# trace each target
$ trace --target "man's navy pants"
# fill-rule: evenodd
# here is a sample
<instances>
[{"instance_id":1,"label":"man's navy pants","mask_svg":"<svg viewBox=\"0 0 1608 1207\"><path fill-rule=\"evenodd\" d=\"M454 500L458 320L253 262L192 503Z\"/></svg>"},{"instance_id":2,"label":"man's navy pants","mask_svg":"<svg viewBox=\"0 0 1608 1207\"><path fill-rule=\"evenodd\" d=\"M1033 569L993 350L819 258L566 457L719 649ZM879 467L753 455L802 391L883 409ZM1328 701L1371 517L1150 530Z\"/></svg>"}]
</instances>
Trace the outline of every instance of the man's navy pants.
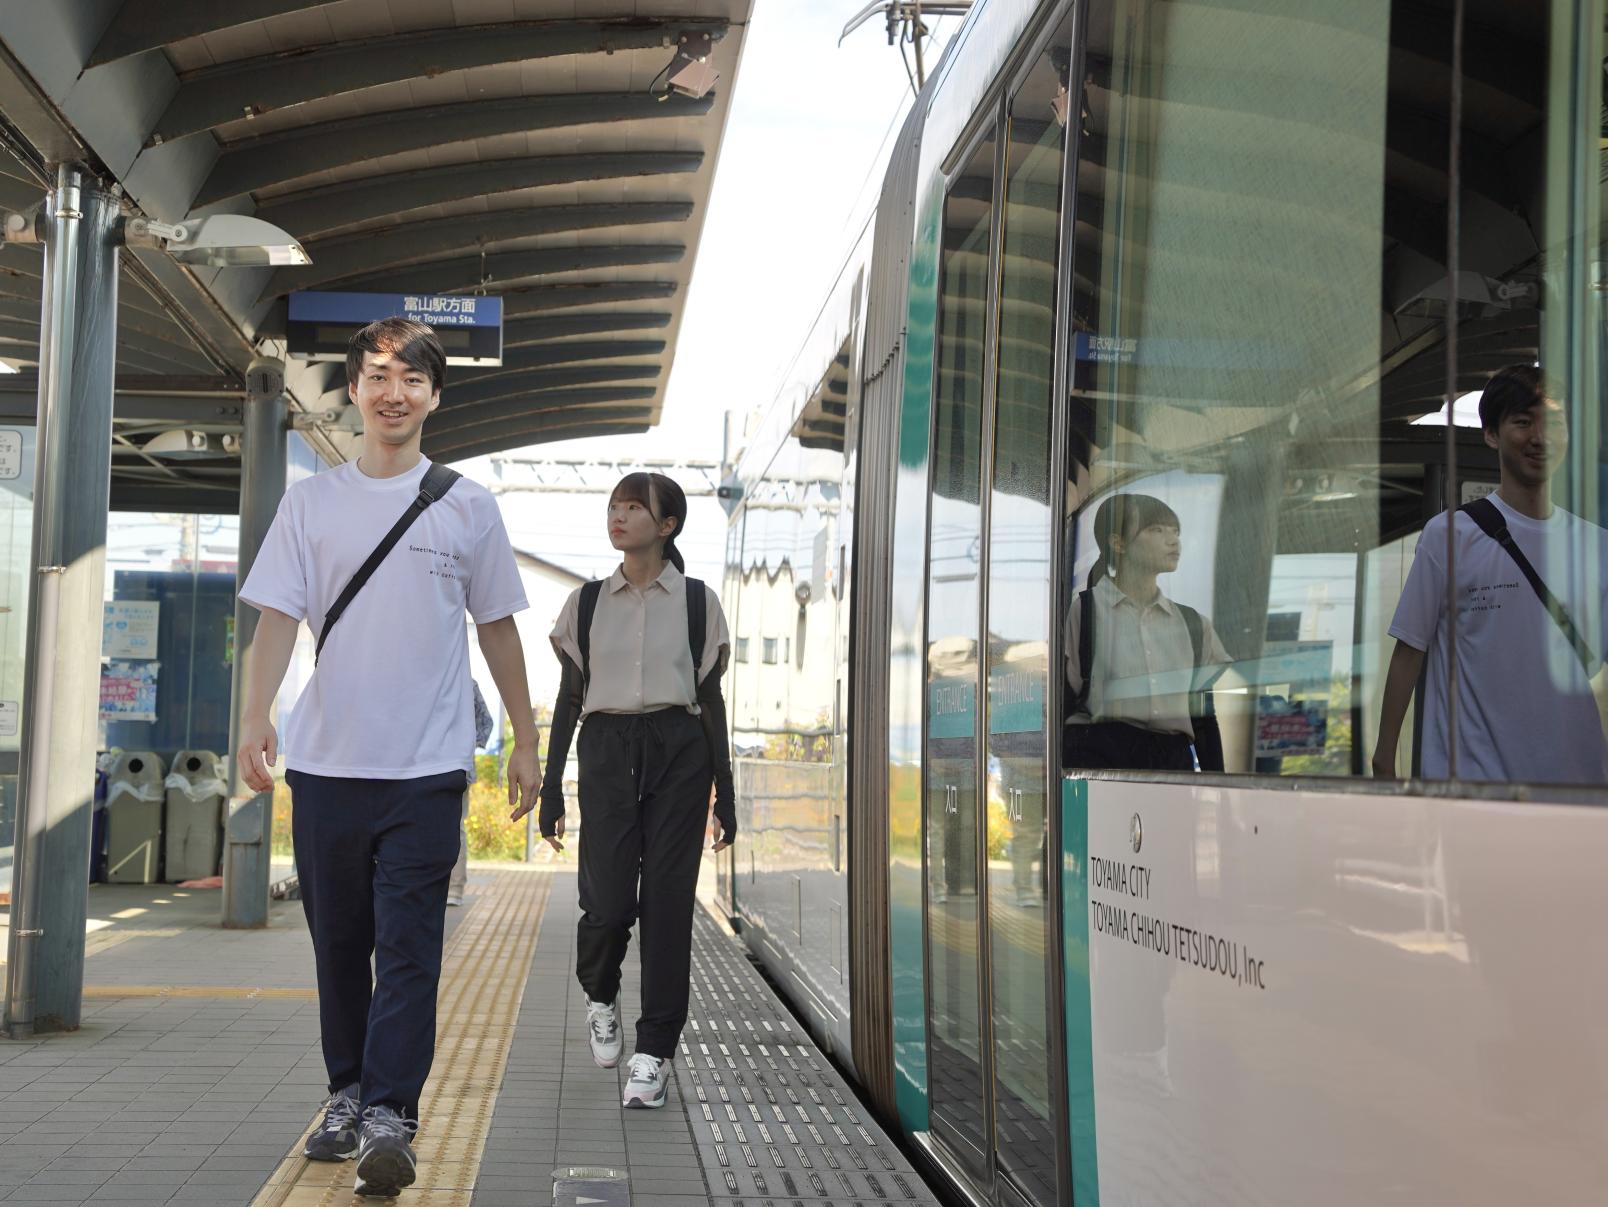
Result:
<instances>
[{"instance_id":1,"label":"man's navy pants","mask_svg":"<svg viewBox=\"0 0 1608 1207\"><path fill-rule=\"evenodd\" d=\"M460 810L467 778L461 770L416 779L384 780L327 777L291 770L286 777L293 796L293 841L304 909L314 945L323 1051L331 1093L359 1084L361 1106L387 1105L413 1119L433 1061L436 1007L449 877L458 855Z\"/></svg>"}]
</instances>

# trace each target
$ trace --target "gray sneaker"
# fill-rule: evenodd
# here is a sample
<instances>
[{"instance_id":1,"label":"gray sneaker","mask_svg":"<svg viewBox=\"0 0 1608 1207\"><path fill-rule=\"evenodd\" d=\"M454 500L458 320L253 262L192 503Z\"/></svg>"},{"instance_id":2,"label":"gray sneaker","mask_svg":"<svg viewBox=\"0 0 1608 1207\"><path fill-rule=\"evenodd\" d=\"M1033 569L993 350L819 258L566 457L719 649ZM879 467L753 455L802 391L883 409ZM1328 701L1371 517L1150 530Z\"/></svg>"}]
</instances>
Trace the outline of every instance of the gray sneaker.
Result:
<instances>
[{"instance_id":1,"label":"gray sneaker","mask_svg":"<svg viewBox=\"0 0 1608 1207\"><path fill-rule=\"evenodd\" d=\"M589 1045L595 1064L603 1068L613 1068L617 1065L623 1049L623 1043L620 1031L617 1003L603 1003L587 1000L587 1022Z\"/></svg>"},{"instance_id":2,"label":"gray sneaker","mask_svg":"<svg viewBox=\"0 0 1608 1207\"><path fill-rule=\"evenodd\" d=\"M381 1105L367 1108L363 1113L356 1169L356 1194L377 1197L393 1197L416 1180L416 1161L410 1142L418 1127L417 1121L405 1119L393 1108Z\"/></svg>"},{"instance_id":3,"label":"gray sneaker","mask_svg":"<svg viewBox=\"0 0 1608 1207\"><path fill-rule=\"evenodd\" d=\"M625 1108L657 1108L665 1106L670 1068L670 1060L638 1052L631 1059L629 1077L622 1102Z\"/></svg>"},{"instance_id":4,"label":"gray sneaker","mask_svg":"<svg viewBox=\"0 0 1608 1207\"><path fill-rule=\"evenodd\" d=\"M304 1155L311 1160L332 1162L350 1160L358 1151L359 1105L355 1097L345 1090L331 1095L326 1103L323 1117L309 1136L304 1147Z\"/></svg>"}]
</instances>

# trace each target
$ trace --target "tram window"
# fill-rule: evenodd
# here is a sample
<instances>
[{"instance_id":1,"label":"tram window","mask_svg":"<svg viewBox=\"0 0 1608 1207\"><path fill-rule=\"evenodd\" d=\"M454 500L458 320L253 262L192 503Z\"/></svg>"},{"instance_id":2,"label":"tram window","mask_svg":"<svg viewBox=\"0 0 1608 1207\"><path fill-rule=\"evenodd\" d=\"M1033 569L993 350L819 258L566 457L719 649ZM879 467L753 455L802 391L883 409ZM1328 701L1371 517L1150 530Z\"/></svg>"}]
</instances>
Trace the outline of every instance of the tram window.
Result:
<instances>
[{"instance_id":1,"label":"tram window","mask_svg":"<svg viewBox=\"0 0 1608 1207\"><path fill-rule=\"evenodd\" d=\"M737 637L735 643L734 661L738 663L747 663L749 660L749 638L745 637Z\"/></svg>"},{"instance_id":2,"label":"tram window","mask_svg":"<svg viewBox=\"0 0 1608 1207\"><path fill-rule=\"evenodd\" d=\"M1510 477L1474 411L1479 393L1504 364L1590 366L1584 377L1554 387L1571 450L1531 495L1594 524L1602 508L1603 417L1567 400L1600 399L1601 294L1590 285L1600 255L1597 102L1570 102L1580 128L1569 156L1546 130L1547 7L1468 0L1466 37L1502 53L1475 63L1462 115L1460 274L1448 288L1447 167L1452 16L1381 0L1343 4L1119 1L1091 8L1078 123L1062 623L1067 767L1247 771L1276 775L1353 775L1382 774L1448 776L1444 642L1457 593L1460 779L1602 782L1608 760L1587 671L1599 667L1604 633L1600 530L1562 518L1534 546L1589 641L1582 660L1498 545L1478 533L1460 535L1465 571L1484 566L1489 582L1424 576L1445 545L1444 499L1483 495ZM1527 682L1528 704L1507 726L1490 725L1491 677ZM1536 734L1526 754L1507 732L1563 708L1576 722L1566 757L1555 734ZM1400 634L1431 646L1422 696L1393 659ZM1447 318L1456 323L1458 408L1445 415ZM1605 0L1558 2L1601 26ZM1550 310L1542 341L1541 290L1571 305ZM1564 53L1600 53L1602 29ZM1532 169L1549 146L1557 162Z\"/></svg>"},{"instance_id":3,"label":"tram window","mask_svg":"<svg viewBox=\"0 0 1608 1207\"><path fill-rule=\"evenodd\" d=\"M778 663L778 639L768 637L763 639L763 662L767 665L774 665Z\"/></svg>"}]
</instances>

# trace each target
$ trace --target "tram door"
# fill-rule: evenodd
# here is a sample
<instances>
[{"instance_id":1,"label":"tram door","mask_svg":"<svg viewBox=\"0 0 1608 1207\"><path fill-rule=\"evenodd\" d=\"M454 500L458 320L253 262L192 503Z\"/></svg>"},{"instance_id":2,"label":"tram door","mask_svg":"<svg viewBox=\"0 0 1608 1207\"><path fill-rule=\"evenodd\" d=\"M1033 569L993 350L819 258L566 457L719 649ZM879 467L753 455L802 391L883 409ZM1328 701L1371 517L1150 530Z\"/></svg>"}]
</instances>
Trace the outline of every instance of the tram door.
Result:
<instances>
[{"instance_id":1,"label":"tram door","mask_svg":"<svg viewBox=\"0 0 1608 1207\"><path fill-rule=\"evenodd\" d=\"M1048 987L1053 916L1049 904L1047 795L1052 761L1050 738L1058 729L1047 717L1053 600L1052 551L1059 527L1051 511L1051 418L1055 387L1056 304L1065 129L1055 118L1058 98L1064 101L1072 22L1068 17L1009 97L1003 167L997 333L988 509L985 675L987 690L986 826L986 901L993 1073L993 1145L998 1176L1033 1203L1057 1202L1057 1136Z\"/></svg>"},{"instance_id":2,"label":"tram door","mask_svg":"<svg viewBox=\"0 0 1608 1207\"><path fill-rule=\"evenodd\" d=\"M987 133L953 184L945 205L941 255L928 560L926 782L929 1099L932 1132L980 1182L988 1178L989 1133L981 953L981 870L979 656L982 597L982 425L986 367L995 135Z\"/></svg>"}]
</instances>

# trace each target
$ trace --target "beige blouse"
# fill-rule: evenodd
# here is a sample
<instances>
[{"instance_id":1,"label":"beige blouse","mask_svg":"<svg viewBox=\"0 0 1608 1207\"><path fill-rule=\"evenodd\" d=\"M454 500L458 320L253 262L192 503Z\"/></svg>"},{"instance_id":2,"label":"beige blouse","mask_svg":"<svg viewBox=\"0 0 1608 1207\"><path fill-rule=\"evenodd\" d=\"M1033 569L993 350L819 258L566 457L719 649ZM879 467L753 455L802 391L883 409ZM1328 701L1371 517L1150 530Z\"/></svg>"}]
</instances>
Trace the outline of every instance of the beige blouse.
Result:
<instances>
[{"instance_id":1,"label":"beige blouse","mask_svg":"<svg viewBox=\"0 0 1608 1207\"><path fill-rule=\"evenodd\" d=\"M1193 646L1184 616L1173 602L1163 595L1143 606L1124 593L1106 576L1091 590L1095 613L1092 679L1085 712L1068 718L1068 724L1085 724L1095 721L1123 721L1158 732L1194 736L1189 710L1189 693L1203 689L1231 660L1208 618L1202 616L1202 667L1195 668ZM1082 593L1074 595L1065 621L1064 642L1069 700L1075 698L1082 686L1079 643Z\"/></svg>"},{"instance_id":2,"label":"beige blouse","mask_svg":"<svg viewBox=\"0 0 1608 1207\"><path fill-rule=\"evenodd\" d=\"M719 664L723 669L730 641L728 627L717 594L705 584L707 605L702 660L695 679L688 639L685 577L668 562L662 574L642 592L631 586L619 566L603 584L592 620L590 639L590 676L581 718L593 712L644 713L677 706L697 715L697 684ZM567 599L549 636L555 650L582 665L578 641L579 587Z\"/></svg>"}]
</instances>

